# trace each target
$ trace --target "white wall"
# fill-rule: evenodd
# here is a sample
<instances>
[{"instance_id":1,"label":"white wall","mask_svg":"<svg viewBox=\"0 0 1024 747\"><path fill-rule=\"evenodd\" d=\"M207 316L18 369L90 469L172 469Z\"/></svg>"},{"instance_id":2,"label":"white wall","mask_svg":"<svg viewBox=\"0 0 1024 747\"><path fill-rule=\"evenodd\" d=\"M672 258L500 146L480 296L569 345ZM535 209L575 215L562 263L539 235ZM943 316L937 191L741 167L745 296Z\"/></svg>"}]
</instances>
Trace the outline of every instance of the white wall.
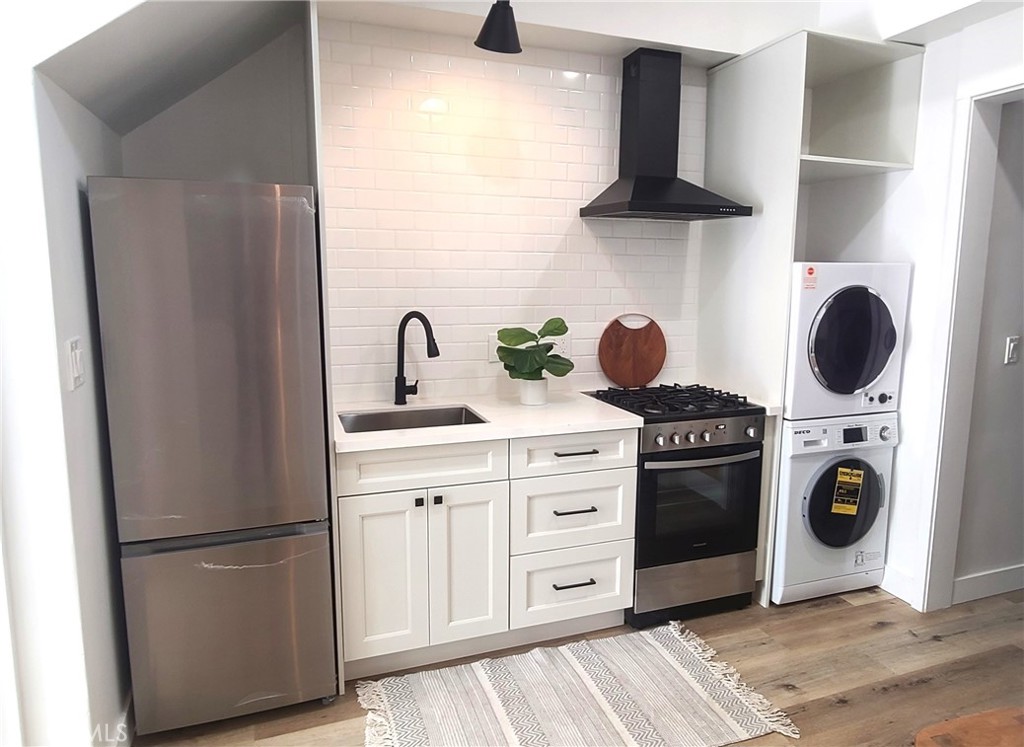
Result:
<instances>
[{"instance_id":1,"label":"white wall","mask_svg":"<svg viewBox=\"0 0 1024 747\"><path fill-rule=\"evenodd\" d=\"M661 381L693 380L698 256L689 224L630 220L580 220L578 210L617 177L620 58L531 49L513 59L476 50L469 39L321 19L323 124L332 378L335 405L391 398L396 358L396 326L404 312L417 307L431 320L442 357L427 362L421 331L412 328L407 339L407 379L421 378L421 394L447 396L514 392L500 364L488 362L488 334L506 325L540 326L548 316L563 315L570 327L575 372L551 386L575 390L607 386L596 357L597 340L607 323L623 312L644 312L659 321L667 336L669 355ZM703 166L706 79L703 70L688 70L683 74L680 175L700 182Z\"/></svg>"},{"instance_id":2,"label":"white wall","mask_svg":"<svg viewBox=\"0 0 1024 747\"><path fill-rule=\"evenodd\" d=\"M116 532L110 499L111 491L102 380L91 255L85 195L86 177L91 174L119 174L121 166L120 137L45 77L39 75L38 110L50 247L57 349L69 338L80 337L85 357L85 384L71 392L63 379L62 404L74 546L78 576L78 589L91 723L104 725L111 734L124 721L128 688L127 662L123 644L123 623Z\"/></svg>"},{"instance_id":3,"label":"white wall","mask_svg":"<svg viewBox=\"0 0 1024 747\"><path fill-rule=\"evenodd\" d=\"M708 124L713 135L708 148L707 173L709 187L753 208L752 217L711 221L703 228L697 369L701 382L738 392L765 406L781 410L784 386L787 328L799 164L797 157L801 138L807 34L796 34L715 69L709 75Z\"/></svg>"},{"instance_id":4,"label":"white wall","mask_svg":"<svg viewBox=\"0 0 1024 747\"><path fill-rule=\"evenodd\" d=\"M896 452L886 573L882 587L920 609L925 606L932 551L942 407L957 256L956 202L949 202L958 177L950 154L956 152L955 112L961 90L1015 78L1024 79L1021 30L1023 14L1019 9L928 45L924 60L921 106L913 171L880 176L815 184L807 202L806 251L819 257L850 261L900 261L913 263L900 408L901 442ZM954 222L946 221L950 210Z\"/></svg>"},{"instance_id":5,"label":"white wall","mask_svg":"<svg viewBox=\"0 0 1024 747\"><path fill-rule=\"evenodd\" d=\"M309 164L305 29L298 24L240 63L123 137L124 175L137 177L195 179L305 184L311 183Z\"/></svg>"},{"instance_id":6,"label":"white wall","mask_svg":"<svg viewBox=\"0 0 1024 747\"><path fill-rule=\"evenodd\" d=\"M1002 106L988 251L978 342L978 352L954 578L954 601L971 596L970 589L985 591L985 581L1001 575L1016 588L1024 587L1024 464L1024 364L1003 365L1006 336L1024 334L1024 202L1024 157L1024 103L1019 102Z\"/></svg>"},{"instance_id":7,"label":"white wall","mask_svg":"<svg viewBox=\"0 0 1024 747\"><path fill-rule=\"evenodd\" d=\"M29 744L89 745L91 729L85 670L83 634L70 501L70 490L56 346L56 326L39 147L40 134L36 118L36 90L32 67L130 6L122 0L103 0L69 7L57 14L46 4L23 4L8 10L5 21L20 32L6 36L0 73L3 77L7 170L19 178L5 180L0 197L12 209L5 211L5 240L0 247L0 414L2 475L0 513L3 535L3 559L13 634L22 738Z\"/></svg>"}]
</instances>

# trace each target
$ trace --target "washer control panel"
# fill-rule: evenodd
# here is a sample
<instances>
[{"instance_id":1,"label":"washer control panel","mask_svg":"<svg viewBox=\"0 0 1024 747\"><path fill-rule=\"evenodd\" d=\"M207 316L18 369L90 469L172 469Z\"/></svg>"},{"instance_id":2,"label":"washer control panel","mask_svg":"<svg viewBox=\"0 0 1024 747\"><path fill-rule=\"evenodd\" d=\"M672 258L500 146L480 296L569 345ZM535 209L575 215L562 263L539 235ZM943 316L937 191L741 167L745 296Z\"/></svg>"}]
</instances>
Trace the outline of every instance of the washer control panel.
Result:
<instances>
[{"instance_id":1,"label":"washer control panel","mask_svg":"<svg viewBox=\"0 0 1024 747\"><path fill-rule=\"evenodd\" d=\"M850 450L866 448L893 447L898 443L898 426L896 413L889 413L856 418L836 419L792 422L786 424L784 437L789 440L789 453L800 454Z\"/></svg>"}]
</instances>

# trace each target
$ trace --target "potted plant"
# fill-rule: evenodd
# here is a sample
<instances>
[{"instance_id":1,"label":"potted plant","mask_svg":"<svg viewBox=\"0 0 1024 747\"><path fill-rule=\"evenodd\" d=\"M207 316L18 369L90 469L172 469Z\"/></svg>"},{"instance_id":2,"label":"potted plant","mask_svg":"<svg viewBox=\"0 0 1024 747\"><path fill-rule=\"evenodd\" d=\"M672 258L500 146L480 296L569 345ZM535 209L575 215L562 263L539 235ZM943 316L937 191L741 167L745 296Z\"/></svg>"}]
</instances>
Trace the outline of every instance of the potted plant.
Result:
<instances>
[{"instance_id":1,"label":"potted plant","mask_svg":"<svg viewBox=\"0 0 1024 747\"><path fill-rule=\"evenodd\" d=\"M565 335L569 330L563 318L556 317L547 320L536 334L522 327L503 328L498 331L497 336L499 343L496 352L510 378L520 381L520 400L522 404L541 405L547 402L547 380L544 376L545 372L557 377L563 377L573 370L574 364L567 357L551 352L556 344L545 339Z\"/></svg>"}]
</instances>

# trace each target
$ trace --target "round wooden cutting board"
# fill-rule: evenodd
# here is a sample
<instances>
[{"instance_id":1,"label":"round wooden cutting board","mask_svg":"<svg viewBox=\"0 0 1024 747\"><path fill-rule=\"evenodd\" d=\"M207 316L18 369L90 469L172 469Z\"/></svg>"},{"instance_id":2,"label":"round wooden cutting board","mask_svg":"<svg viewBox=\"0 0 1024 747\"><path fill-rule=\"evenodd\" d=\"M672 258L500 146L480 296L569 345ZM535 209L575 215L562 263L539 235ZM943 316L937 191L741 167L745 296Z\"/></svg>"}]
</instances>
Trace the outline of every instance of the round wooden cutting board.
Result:
<instances>
[{"instance_id":1,"label":"round wooden cutting board","mask_svg":"<svg viewBox=\"0 0 1024 747\"><path fill-rule=\"evenodd\" d=\"M606 376L616 385L627 388L644 386L653 380L663 368L666 358L666 342L664 334L660 327L654 320L639 314L628 314L612 320L603 331L598 347L599 362ZM645 318L648 322L639 327L636 322L642 323Z\"/></svg>"}]
</instances>

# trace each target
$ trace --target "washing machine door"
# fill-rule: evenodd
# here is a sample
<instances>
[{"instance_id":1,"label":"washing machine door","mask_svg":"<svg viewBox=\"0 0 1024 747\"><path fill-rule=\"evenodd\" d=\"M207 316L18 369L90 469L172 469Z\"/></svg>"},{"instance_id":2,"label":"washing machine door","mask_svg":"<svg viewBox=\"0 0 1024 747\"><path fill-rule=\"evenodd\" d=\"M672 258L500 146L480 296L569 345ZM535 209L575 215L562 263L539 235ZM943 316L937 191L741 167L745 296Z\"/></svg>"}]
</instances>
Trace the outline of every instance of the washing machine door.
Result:
<instances>
[{"instance_id":1,"label":"washing machine door","mask_svg":"<svg viewBox=\"0 0 1024 747\"><path fill-rule=\"evenodd\" d=\"M833 294L819 309L810 329L808 344L808 355L810 367L819 383L827 389L838 394L853 394L865 389L878 379L886 367L897 343L897 335L890 310L877 292L867 286L848 286Z\"/></svg>"},{"instance_id":2,"label":"washing machine door","mask_svg":"<svg viewBox=\"0 0 1024 747\"><path fill-rule=\"evenodd\" d=\"M817 540L828 547L837 548L847 547L859 541L870 531L884 502L884 487L876 470L866 461L850 457L841 457L829 461L817 471L808 486L803 499L803 517L805 528Z\"/></svg>"}]
</instances>

